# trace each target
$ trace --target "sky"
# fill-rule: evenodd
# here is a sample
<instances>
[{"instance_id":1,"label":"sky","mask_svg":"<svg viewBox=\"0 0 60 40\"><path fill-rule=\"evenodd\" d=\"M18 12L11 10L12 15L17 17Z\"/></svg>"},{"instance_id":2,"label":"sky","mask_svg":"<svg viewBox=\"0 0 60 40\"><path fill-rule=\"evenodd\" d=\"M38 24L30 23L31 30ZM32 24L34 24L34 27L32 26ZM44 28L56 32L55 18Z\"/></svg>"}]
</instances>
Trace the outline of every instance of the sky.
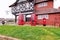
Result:
<instances>
[{"instance_id":1,"label":"sky","mask_svg":"<svg viewBox=\"0 0 60 40\"><path fill-rule=\"evenodd\" d=\"M11 9L8 7L16 1L17 0L0 0L0 18L14 18L14 15L11 14Z\"/></svg>"},{"instance_id":2,"label":"sky","mask_svg":"<svg viewBox=\"0 0 60 40\"><path fill-rule=\"evenodd\" d=\"M14 18L14 15L12 15L11 11L12 10L8 7L16 1L17 0L0 0L0 18ZM60 5L60 0L54 0L54 8L56 8L57 9Z\"/></svg>"}]
</instances>

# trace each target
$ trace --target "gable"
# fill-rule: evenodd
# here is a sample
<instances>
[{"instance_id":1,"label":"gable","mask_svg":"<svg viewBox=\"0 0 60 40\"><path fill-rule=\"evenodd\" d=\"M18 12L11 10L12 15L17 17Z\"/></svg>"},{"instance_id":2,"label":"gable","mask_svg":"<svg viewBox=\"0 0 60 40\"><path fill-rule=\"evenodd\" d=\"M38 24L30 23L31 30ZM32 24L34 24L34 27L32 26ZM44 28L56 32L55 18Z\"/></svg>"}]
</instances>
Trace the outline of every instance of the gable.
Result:
<instances>
[{"instance_id":1,"label":"gable","mask_svg":"<svg viewBox=\"0 0 60 40\"><path fill-rule=\"evenodd\" d=\"M17 2L20 0L16 0L16 2L15 2L11 5L8 7L12 7L17 5Z\"/></svg>"}]
</instances>

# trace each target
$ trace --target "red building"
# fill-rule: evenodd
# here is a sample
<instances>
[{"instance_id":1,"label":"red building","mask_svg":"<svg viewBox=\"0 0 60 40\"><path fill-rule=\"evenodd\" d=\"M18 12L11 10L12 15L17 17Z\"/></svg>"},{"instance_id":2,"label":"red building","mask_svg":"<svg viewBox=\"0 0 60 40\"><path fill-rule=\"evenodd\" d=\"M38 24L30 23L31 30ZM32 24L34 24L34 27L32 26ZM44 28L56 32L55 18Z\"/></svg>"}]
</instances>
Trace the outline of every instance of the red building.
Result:
<instances>
[{"instance_id":1,"label":"red building","mask_svg":"<svg viewBox=\"0 0 60 40\"><path fill-rule=\"evenodd\" d=\"M24 22L25 22L25 25L27 23L27 24L30 24L30 18L31 18L31 14L33 14L33 13L36 14L37 17L36 22L37 25L42 25L43 24L43 18L46 18L46 23L47 25L60 26L60 9L55 9L53 6L54 4L53 3L55 2L53 0L31 0L30 2L29 0L20 1L20 4L24 4L27 3L27 5L26 6L27 8L25 8L25 11L20 11L19 13L20 13L24 15ZM19 3L18 3L19 1L17 1L12 5L10 7L16 7L17 5L19 5ZM28 10L27 8L32 8ZM30 5L29 7L28 5ZM24 7L24 6L21 6ZM27 12L26 9L27 9ZM29 3L29 4L28 3ZM32 5L32 6L31 6ZM19 9L19 8L18 8Z\"/></svg>"},{"instance_id":2,"label":"red building","mask_svg":"<svg viewBox=\"0 0 60 40\"><path fill-rule=\"evenodd\" d=\"M42 22L43 20L41 19L46 18L46 23L47 25L51 25L60 26L60 20L59 22L60 18L60 9L54 9L53 4L54 6L53 2L55 1L51 0L45 1L47 0L43 1L38 0L37 4L38 2L38 4L35 5L35 6L37 17L38 20L37 21L38 24L42 24ZM40 2L40 3L39 4L39 2Z\"/></svg>"}]
</instances>

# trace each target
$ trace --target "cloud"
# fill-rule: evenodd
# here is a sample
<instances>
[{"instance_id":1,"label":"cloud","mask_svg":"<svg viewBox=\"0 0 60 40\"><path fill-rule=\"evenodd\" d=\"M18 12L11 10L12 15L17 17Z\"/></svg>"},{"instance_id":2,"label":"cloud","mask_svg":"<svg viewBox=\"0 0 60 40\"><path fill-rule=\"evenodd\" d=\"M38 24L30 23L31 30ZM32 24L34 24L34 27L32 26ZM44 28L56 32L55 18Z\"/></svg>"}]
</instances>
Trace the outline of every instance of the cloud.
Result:
<instances>
[{"instance_id":1,"label":"cloud","mask_svg":"<svg viewBox=\"0 0 60 40\"><path fill-rule=\"evenodd\" d=\"M60 7L60 0L54 0L54 8L56 8Z\"/></svg>"},{"instance_id":2,"label":"cloud","mask_svg":"<svg viewBox=\"0 0 60 40\"><path fill-rule=\"evenodd\" d=\"M14 18L14 17L11 13L11 11L8 16L6 12L6 11L10 10L9 6L15 2L17 0L0 0L0 18Z\"/></svg>"}]
</instances>

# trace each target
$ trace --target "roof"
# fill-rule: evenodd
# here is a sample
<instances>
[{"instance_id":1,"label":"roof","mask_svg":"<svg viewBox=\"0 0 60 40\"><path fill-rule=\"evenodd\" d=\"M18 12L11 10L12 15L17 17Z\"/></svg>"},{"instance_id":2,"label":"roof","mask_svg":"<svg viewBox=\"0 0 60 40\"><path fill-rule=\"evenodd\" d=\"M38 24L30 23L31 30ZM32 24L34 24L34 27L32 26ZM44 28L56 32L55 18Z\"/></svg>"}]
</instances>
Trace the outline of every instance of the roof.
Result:
<instances>
[{"instance_id":1,"label":"roof","mask_svg":"<svg viewBox=\"0 0 60 40\"><path fill-rule=\"evenodd\" d=\"M18 1L20 0L15 0L17 1L8 7L11 7L16 6Z\"/></svg>"},{"instance_id":2,"label":"roof","mask_svg":"<svg viewBox=\"0 0 60 40\"><path fill-rule=\"evenodd\" d=\"M18 1L20 0L15 0L17 1L8 7L11 7L16 6L18 3L19 5ZM23 3L28 1L21 1L20 3Z\"/></svg>"},{"instance_id":3,"label":"roof","mask_svg":"<svg viewBox=\"0 0 60 40\"><path fill-rule=\"evenodd\" d=\"M36 4L43 2L52 1L54 0L34 0L35 4ZM19 0L15 0L17 1L8 7L12 7L17 5Z\"/></svg>"},{"instance_id":4,"label":"roof","mask_svg":"<svg viewBox=\"0 0 60 40\"><path fill-rule=\"evenodd\" d=\"M51 14L52 12L52 14L60 12L60 9L53 9L55 8L51 9L53 8L47 8L49 9L42 10L38 10L34 13L39 14Z\"/></svg>"},{"instance_id":5,"label":"roof","mask_svg":"<svg viewBox=\"0 0 60 40\"><path fill-rule=\"evenodd\" d=\"M28 1L22 1L19 3L18 3L19 1L20 0L15 0L17 1L8 7L12 7L17 5L17 4L26 3Z\"/></svg>"}]
</instances>

